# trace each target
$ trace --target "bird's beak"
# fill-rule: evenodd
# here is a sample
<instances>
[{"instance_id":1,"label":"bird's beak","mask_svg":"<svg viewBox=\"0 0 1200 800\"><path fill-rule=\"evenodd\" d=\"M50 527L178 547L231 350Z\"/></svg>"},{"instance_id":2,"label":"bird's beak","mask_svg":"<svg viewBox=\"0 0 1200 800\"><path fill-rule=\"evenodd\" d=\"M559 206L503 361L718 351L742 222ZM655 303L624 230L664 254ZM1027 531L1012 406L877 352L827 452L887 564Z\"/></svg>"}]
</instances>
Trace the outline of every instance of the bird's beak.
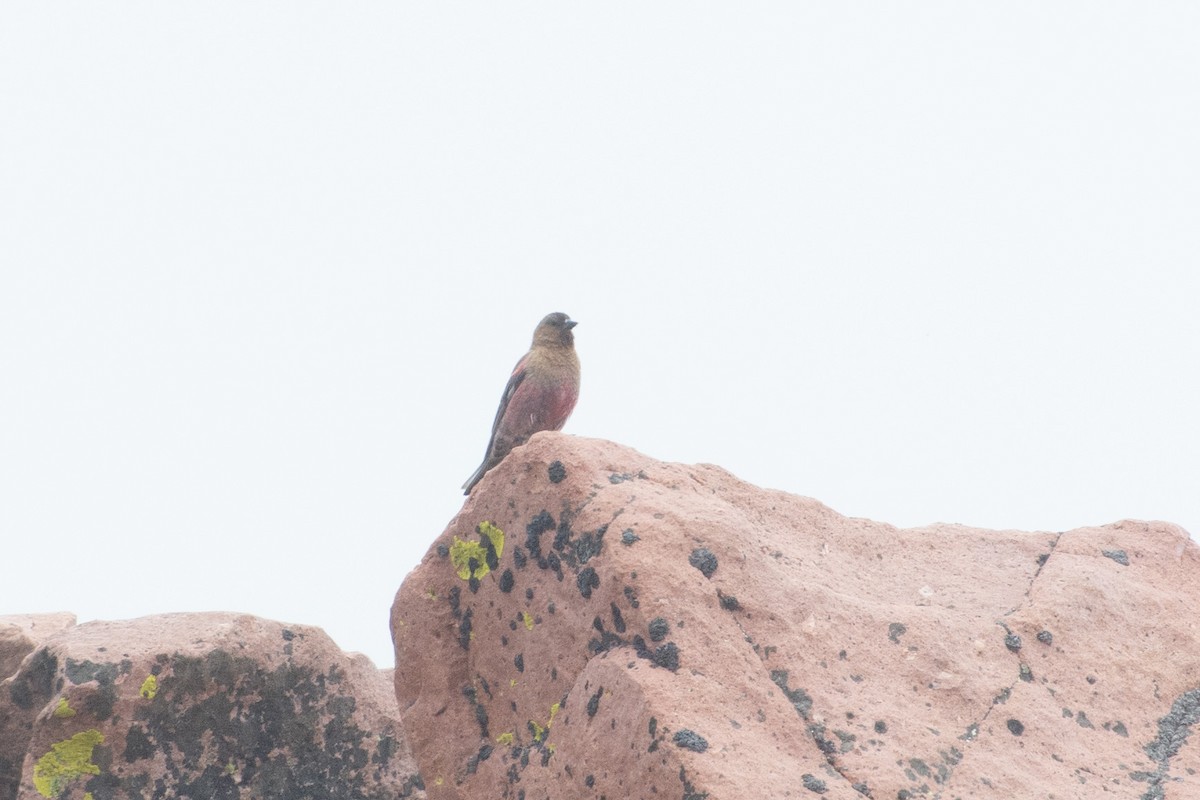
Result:
<instances>
[{"instance_id":1,"label":"bird's beak","mask_svg":"<svg viewBox=\"0 0 1200 800\"><path fill-rule=\"evenodd\" d=\"M564 322L564 327L569 330L575 327L578 323L573 320L569 319Z\"/></svg>"}]
</instances>

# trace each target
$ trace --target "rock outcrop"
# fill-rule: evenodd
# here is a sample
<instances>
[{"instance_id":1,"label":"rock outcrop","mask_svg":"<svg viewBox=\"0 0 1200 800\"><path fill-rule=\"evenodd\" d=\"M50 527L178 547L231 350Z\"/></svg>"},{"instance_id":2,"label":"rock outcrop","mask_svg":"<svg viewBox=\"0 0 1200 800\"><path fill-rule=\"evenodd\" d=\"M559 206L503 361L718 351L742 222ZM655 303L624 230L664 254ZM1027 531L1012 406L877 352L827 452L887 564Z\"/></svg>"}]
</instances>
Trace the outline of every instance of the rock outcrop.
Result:
<instances>
[{"instance_id":1,"label":"rock outcrop","mask_svg":"<svg viewBox=\"0 0 1200 800\"><path fill-rule=\"evenodd\" d=\"M540 433L487 475L397 594L391 617L397 660L395 686L407 735L430 798L731 800L782 798L1200 798L1200 735L1189 737L1200 716L1200 551L1182 529L1165 523L1125 522L1058 533L983 530L948 524L909 529L840 515L815 500L750 486L716 467L662 464L616 444Z\"/></svg>"},{"instance_id":2,"label":"rock outcrop","mask_svg":"<svg viewBox=\"0 0 1200 800\"><path fill-rule=\"evenodd\" d=\"M246 615L206 613L160 615L128 621L65 625L30 646L15 673L0 681L0 800L47 798L106 800L163 797L209 800L232 798L388 799L425 797L400 726L391 681L364 656L343 654L320 628L282 624ZM0 618L0 642L5 632L5 618Z\"/></svg>"},{"instance_id":3,"label":"rock outcrop","mask_svg":"<svg viewBox=\"0 0 1200 800\"><path fill-rule=\"evenodd\" d=\"M75 614L65 613L56 614L33 614L0 616L0 680L12 675L18 668L23 659L43 641L49 637L76 624Z\"/></svg>"}]
</instances>

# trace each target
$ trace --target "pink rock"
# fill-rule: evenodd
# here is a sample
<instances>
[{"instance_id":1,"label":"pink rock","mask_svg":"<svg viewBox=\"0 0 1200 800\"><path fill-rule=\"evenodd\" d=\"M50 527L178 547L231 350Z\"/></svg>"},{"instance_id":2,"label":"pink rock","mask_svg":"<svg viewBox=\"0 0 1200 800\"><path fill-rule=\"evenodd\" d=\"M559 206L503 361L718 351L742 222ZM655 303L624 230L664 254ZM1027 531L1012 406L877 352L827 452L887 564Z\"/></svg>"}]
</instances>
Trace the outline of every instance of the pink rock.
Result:
<instances>
[{"instance_id":1,"label":"pink rock","mask_svg":"<svg viewBox=\"0 0 1200 800\"><path fill-rule=\"evenodd\" d=\"M23 659L42 641L52 635L75 625L76 619L75 614L65 613L47 614L0 615L0 679L6 678L16 671Z\"/></svg>"},{"instance_id":2,"label":"pink rock","mask_svg":"<svg viewBox=\"0 0 1200 800\"><path fill-rule=\"evenodd\" d=\"M365 656L344 654L319 628L284 624L242 614L204 613L162 615L121 622L92 622L66 629L44 641L25 659L17 673L0 684L0 799L189 797L198 798L419 798L424 796L399 723L395 698L387 678Z\"/></svg>"},{"instance_id":3,"label":"pink rock","mask_svg":"<svg viewBox=\"0 0 1200 800\"><path fill-rule=\"evenodd\" d=\"M1200 715L1200 549L1176 525L1130 522L1060 533L980 530L950 524L907 529L840 515L815 500L756 488L713 466L665 464L610 443L545 432L511 454L477 490L399 590L391 613L396 655L395 687L413 752L431 798L710 798L1060 798L1131 797L1200 798L1200 735L1186 739Z\"/></svg>"}]
</instances>

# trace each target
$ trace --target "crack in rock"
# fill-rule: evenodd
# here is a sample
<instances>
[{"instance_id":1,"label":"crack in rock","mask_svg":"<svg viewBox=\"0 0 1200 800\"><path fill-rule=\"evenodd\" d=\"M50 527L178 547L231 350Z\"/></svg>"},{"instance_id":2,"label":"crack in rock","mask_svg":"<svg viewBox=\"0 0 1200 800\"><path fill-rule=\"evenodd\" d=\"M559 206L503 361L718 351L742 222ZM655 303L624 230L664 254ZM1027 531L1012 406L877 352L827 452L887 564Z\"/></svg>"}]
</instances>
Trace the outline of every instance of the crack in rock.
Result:
<instances>
[{"instance_id":1,"label":"crack in rock","mask_svg":"<svg viewBox=\"0 0 1200 800\"><path fill-rule=\"evenodd\" d=\"M1192 726L1200 721L1200 686L1181 695L1174 701L1168 714L1159 720L1158 736L1143 747L1147 756L1159 765L1155 772L1134 772L1130 774L1132 780L1149 783L1147 791L1142 795L1141 800L1163 800L1165 796L1164 784L1169 780L1170 761L1186 742Z\"/></svg>"}]
</instances>

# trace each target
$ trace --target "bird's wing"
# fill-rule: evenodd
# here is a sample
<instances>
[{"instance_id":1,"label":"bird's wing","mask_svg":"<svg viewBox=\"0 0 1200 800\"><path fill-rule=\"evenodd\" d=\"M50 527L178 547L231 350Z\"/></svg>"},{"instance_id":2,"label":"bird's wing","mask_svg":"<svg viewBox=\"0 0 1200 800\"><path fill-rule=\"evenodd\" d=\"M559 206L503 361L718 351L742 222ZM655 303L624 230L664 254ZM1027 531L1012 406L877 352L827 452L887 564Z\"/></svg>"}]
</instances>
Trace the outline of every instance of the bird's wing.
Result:
<instances>
[{"instance_id":1,"label":"bird's wing","mask_svg":"<svg viewBox=\"0 0 1200 800\"><path fill-rule=\"evenodd\" d=\"M494 421L489 446L489 454L500 425L511 399L516 393L527 374L526 369L529 354L525 354L516 364L503 393Z\"/></svg>"}]
</instances>

